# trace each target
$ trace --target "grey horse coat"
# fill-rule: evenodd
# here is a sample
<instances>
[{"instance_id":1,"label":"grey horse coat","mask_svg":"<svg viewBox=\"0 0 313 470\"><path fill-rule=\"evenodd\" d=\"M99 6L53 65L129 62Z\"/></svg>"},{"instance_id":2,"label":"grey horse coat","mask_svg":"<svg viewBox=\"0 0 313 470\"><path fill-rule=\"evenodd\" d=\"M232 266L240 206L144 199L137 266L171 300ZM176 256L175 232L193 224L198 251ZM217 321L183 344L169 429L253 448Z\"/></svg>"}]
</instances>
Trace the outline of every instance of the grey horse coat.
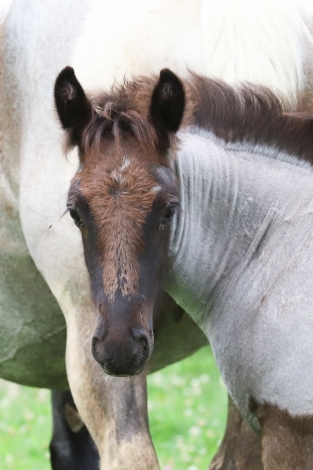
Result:
<instances>
[{"instance_id":1,"label":"grey horse coat","mask_svg":"<svg viewBox=\"0 0 313 470\"><path fill-rule=\"evenodd\" d=\"M250 408L251 401L275 404L293 415L313 414L313 308L312 303L313 281L313 174L311 165L266 147L255 147L249 144L226 144L209 133L195 130L194 134L182 134L182 146L175 163L175 170L180 182L181 210L173 227L170 249L170 265L163 286L193 318L207 335L226 386L239 409L256 431L259 425Z\"/></svg>"}]
</instances>

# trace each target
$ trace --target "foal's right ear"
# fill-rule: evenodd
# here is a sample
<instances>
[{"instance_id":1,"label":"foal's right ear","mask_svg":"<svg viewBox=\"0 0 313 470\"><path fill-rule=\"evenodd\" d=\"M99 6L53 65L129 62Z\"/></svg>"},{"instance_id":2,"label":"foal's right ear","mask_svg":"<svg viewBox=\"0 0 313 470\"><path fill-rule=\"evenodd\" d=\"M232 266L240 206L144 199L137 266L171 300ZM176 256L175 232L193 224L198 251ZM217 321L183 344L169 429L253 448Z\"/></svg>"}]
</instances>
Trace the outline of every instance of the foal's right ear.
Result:
<instances>
[{"instance_id":1,"label":"foal's right ear","mask_svg":"<svg viewBox=\"0 0 313 470\"><path fill-rule=\"evenodd\" d=\"M54 92L55 103L58 116L62 126L65 130L69 131L71 144L74 145L78 144L81 138L84 129L92 117L92 107L82 87L75 76L74 69L68 66L63 69L58 76L55 83Z\"/></svg>"}]
</instances>

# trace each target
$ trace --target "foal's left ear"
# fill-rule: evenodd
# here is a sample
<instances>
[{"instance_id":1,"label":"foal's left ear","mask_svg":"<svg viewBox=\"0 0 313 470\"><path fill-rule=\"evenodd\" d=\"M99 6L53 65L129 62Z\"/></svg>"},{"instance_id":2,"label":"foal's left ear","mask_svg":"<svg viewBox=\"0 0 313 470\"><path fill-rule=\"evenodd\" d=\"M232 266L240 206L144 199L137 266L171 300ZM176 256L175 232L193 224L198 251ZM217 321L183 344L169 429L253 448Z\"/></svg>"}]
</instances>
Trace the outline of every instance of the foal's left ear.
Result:
<instances>
[{"instance_id":1,"label":"foal's left ear","mask_svg":"<svg viewBox=\"0 0 313 470\"><path fill-rule=\"evenodd\" d=\"M185 93L183 85L179 78L169 69L161 69L159 80L153 92L151 101L150 112L153 123L155 127L165 138L169 132L177 132L180 126L183 117L185 105Z\"/></svg>"},{"instance_id":2,"label":"foal's left ear","mask_svg":"<svg viewBox=\"0 0 313 470\"><path fill-rule=\"evenodd\" d=\"M92 107L82 87L76 77L72 67L65 67L58 76L55 83L54 94L56 109L63 129L70 131L71 142L72 146L78 144L81 138L83 130L92 117Z\"/></svg>"}]
</instances>

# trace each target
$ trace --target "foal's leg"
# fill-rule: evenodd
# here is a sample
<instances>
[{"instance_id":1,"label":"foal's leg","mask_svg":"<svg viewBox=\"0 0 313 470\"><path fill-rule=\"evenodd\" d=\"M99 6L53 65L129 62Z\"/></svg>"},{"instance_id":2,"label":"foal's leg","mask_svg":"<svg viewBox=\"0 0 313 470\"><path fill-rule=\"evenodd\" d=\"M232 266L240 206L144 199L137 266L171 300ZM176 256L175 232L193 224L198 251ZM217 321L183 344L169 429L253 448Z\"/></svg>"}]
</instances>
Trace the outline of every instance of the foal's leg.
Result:
<instances>
[{"instance_id":1,"label":"foal's leg","mask_svg":"<svg viewBox=\"0 0 313 470\"><path fill-rule=\"evenodd\" d=\"M313 416L303 416L293 417L286 411L280 410L277 406L265 405L259 415L262 432L262 456L264 464L264 470L313 470Z\"/></svg>"},{"instance_id":2,"label":"foal's leg","mask_svg":"<svg viewBox=\"0 0 313 470\"><path fill-rule=\"evenodd\" d=\"M250 427L242 417L229 395L228 400L228 415L225 435L219 448L209 467L209 470L263 470L262 456L261 439L252 431ZM277 467L279 470L281 467Z\"/></svg>"},{"instance_id":3,"label":"foal's leg","mask_svg":"<svg viewBox=\"0 0 313 470\"><path fill-rule=\"evenodd\" d=\"M82 421L75 405L70 391L52 391L53 430L53 436L50 444L51 464L53 470L99 470L99 455L95 445L86 427Z\"/></svg>"}]
</instances>

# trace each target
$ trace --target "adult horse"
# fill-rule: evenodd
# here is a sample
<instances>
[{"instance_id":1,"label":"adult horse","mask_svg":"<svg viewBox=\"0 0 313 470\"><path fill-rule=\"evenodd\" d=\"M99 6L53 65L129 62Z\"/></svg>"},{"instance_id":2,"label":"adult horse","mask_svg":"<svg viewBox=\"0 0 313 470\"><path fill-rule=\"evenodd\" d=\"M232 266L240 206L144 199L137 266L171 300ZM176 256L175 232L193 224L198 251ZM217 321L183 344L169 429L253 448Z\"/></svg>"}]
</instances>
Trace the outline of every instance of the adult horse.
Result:
<instances>
[{"instance_id":1,"label":"adult horse","mask_svg":"<svg viewBox=\"0 0 313 470\"><path fill-rule=\"evenodd\" d=\"M60 121L66 132L68 148L79 147L80 165L70 185L67 207L82 236L86 264L90 275L92 299L98 315L92 342L93 356L107 374L121 376L134 375L142 372L153 351L153 309L160 284L194 320L207 336L226 385L240 412L262 437L262 458L265 470L310 470L313 465L313 355L312 351L313 179L313 119L287 115L285 111L292 111L279 97L265 88L245 85L234 89L222 82L195 75L183 83L170 69L163 69L158 77L138 77L108 90L86 95L71 67L66 67L58 76L55 86L55 101Z\"/></svg>"},{"instance_id":2,"label":"adult horse","mask_svg":"<svg viewBox=\"0 0 313 470\"><path fill-rule=\"evenodd\" d=\"M299 2L290 2L277 14L282 2L261 2L275 38L268 41L262 25L263 16L255 15L255 5L238 2L235 16L230 2L218 2L224 8L218 8L209 2L184 1L160 2L116 2L110 5L100 1L89 2L31 1L18 0L13 3L6 27L1 92L1 275L1 377L30 385L65 389L67 385L63 359L65 340L64 314L68 330L67 357L69 381L81 413L98 445L103 462L109 468L137 467L152 468L157 465L147 429L145 405L145 378L110 380L103 377L101 370L89 355L89 339L92 335L95 312L89 297L88 277L84 266L79 237L66 216L60 220L69 183L76 169L76 155L71 155L68 162L61 158L58 142L61 138L53 118L51 93L54 77L60 69L68 63L75 65L85 86L105 85L124 74L152 69L158 69L167 64L179 70L186 66L234 79L247 77L245 56L252 43L251 57L258 57L257 62L248 60L249 78L281 88L285 91L306 89L310 73L305 68L307 35ZM183 315L182 331L176 342L165 343L156 358L156 368L169 362L168 347L173 346L173 360L191 352L184 341L178 342L193 323ZM223 54L215 45L222 29L230 31L223 44ZM135 409L140 410L131 420L125 420L128 403L136 403ZM241 47L233 48L235 36ZM132 385L134 381L140 383L136 390ZM204 344L202 338L194 347ZM209 44L205 36L212 34ZM236 67L230 64L235 57ZM285 60L276 61L278 55Z\"/></svg>"}]
</instances>

